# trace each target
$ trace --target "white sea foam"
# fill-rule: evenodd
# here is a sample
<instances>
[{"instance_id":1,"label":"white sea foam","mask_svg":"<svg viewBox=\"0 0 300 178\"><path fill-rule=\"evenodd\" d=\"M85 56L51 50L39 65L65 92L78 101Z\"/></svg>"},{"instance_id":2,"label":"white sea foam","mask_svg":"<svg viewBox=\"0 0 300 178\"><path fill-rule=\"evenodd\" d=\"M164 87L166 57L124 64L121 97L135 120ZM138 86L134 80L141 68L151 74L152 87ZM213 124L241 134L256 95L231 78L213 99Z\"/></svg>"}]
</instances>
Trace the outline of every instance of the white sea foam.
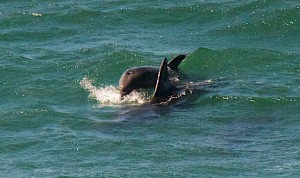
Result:
<instances>
[{"instance_id":1,"label":"white sea foam","mask_svg":"<svg viewBox=\"0 0 300 178\"><path fill-rule=\"evenodd\" d=\"M39 17L44 16L42 14L38 13L31 13L31 15L35 17Z\"/></svg>"},{"instance_id":2,"label":"white sea foam","mask_svg":"<svg viewBox=\"0 0 300 178\"><path fill-rule=\"evenodd\" d=\"M89 98L95 99L99 104L104 105L111 105L132 104L143 104L149 101L146 93L134 91L122 98L121 99L120 93L117 87L113 86L109 86L97 87L93 85L91 80L85 77L81 80L80 85L89 92Z\"/></svg>"}]
</instances>

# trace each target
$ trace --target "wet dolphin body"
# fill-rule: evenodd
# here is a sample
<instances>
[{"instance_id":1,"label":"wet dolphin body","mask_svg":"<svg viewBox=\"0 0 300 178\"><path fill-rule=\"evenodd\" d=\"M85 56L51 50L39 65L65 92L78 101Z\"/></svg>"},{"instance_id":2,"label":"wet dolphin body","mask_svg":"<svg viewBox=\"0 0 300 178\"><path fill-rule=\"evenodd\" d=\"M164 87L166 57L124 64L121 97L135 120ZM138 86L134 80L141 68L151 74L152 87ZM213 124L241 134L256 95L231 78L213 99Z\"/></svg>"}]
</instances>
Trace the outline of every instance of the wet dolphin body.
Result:
<instances>
[{"instance_id":1,"label":"wet dolphin body","mask_svg":"<svg viewBox=\"0 0 300 178\"><path fill-rule=\"evenodd\" d=\"M149 66L136 67L126 70L122 75L119 81L119 86L121 97L125 96L131 92L136 89L151 88L155 89L153 96L150 103L156 103L160 102L164 100L173 94L173 92L176 88L175 82L173 80L174 71L177 70L178 66L181 62L186 56L184 55L179 55L174 58L168 63L166 58L162 62L160 68Z\"/></svg>"}]
</instances>

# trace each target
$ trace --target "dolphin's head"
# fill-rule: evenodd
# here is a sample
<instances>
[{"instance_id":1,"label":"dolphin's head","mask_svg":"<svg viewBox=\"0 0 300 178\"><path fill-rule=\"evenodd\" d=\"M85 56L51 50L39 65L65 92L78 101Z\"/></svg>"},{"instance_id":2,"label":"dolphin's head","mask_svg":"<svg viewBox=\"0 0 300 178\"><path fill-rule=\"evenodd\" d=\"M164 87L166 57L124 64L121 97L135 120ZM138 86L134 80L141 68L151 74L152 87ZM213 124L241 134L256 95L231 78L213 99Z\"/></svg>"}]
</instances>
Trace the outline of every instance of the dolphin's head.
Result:
<instances>
[{"instance_id":1,"label":"dolphin's head","mask_svg":"<svg viewBox=\"0 0 300 178\"><path fill-rule=\"evenodd\" d=\"M129 94L130 92L134 90L135 80L136 80L135 71L131 69L129 69L125 71L122 75L119 81L119 88L121 96L122 98L125 95Z\"/></svg>"},{"instance_id":2,"label":"dolphin's head","mask_svg":"<svg viewBox=\"0 0 300 178\"><path fill-rule=\"evenodd\" d=\"M124 73L123 73L119 81L119 88L121 96L122 97L128 94L134 90L136 89L145 88L154 88L157 79L158 69L153 67L137 67L126 70Z\"/></svg>"}]
</instances>

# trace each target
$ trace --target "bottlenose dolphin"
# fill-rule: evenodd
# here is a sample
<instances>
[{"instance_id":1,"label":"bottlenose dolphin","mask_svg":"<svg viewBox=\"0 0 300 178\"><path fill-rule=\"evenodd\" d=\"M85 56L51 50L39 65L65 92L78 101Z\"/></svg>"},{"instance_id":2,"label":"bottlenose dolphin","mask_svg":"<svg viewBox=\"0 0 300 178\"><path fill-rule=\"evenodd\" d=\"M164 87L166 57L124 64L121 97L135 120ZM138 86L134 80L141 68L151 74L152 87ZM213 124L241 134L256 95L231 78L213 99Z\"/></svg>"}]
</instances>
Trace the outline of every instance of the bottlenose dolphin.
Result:
<instances>
[{"instance_id":1,"label":"bottlenose dolphin","mask_svg":"<svg viewBox=\"0 0 300 178\"><path fill-rule=\"evenodd\" d=\"M161 62L160 68L149 66L136 67L126 70L122 75L119 81L119 88L121 96L122 97L137 89L150 88L155 89L150 103L159 103L164 101L168 98L173 95L176 88L176 80L174 76L174 71L178 70L178 66L181 62L186 56L184 55L179 55L175 57L168 63L166 58Z\"/></svg>"}]
</instances>

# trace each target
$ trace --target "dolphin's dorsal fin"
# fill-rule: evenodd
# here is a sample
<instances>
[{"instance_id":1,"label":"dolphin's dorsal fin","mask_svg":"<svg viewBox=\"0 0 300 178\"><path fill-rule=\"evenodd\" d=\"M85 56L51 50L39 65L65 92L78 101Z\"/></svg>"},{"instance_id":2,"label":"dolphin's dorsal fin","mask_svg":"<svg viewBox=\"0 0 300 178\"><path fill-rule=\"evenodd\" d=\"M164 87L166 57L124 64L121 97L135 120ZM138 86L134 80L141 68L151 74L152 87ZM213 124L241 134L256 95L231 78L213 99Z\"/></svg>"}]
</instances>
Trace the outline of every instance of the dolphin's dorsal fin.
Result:
<instances>
[{"instance_id":1,"label":"dolphin's dorsal fin","mask_svg":"<svg viewBox=\"0 0 300 178\"><path fill-rule=\"evenodd\" d=\"M180 54L182 55L179 55L173 58L167 65L173 70L177 70L178 66L182 61L184 58L185 60L186 55Z\"/></svg>"},{"instance_id":2,"label":"dolphin's dorsal fin","mask_svg":"<svg viewBox=\"0 0 300 178\"><path fill-rule=\"evenodd\" d=\"M165 58L162 62L160 67L157 79L154 93L152 98L151 103L158 103L163 101L171 95L172 85L169 79L167 65L167 59Z\"/></svg>"}]
</instances>

